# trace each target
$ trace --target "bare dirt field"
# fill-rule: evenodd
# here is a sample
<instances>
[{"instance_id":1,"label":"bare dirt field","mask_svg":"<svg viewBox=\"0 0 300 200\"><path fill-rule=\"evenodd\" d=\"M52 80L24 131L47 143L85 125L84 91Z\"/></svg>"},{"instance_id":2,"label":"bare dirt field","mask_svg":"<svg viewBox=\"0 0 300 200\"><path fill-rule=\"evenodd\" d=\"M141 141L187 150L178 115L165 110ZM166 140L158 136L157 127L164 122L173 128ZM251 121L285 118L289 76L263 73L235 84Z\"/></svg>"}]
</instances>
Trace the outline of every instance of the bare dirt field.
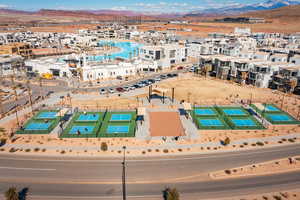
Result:
<instances>
[{"instance_id":1,"label":"bare dirt field","mask_svg":"<svg viewBox=\"0 0 300 200\"><path fill-rule=\"evenodd\" d=\"M233 33L235 27L249 27L254 32L265 32L270 33L274 32L283 33L294 33L300 31L300 27L297 21L285 21L273 19L271 23L253 24L230 23L208 22L197 22L190 24L184 25L168 24L162 25L164 24L150 23L144 24L140 26L140 30L157 30L164 31L171 28L175 28L178 30L174 32L179 35L191 36L195 36L206 37L210 33L216 32L219 33ZM181 31L181 29L190 29L193 31L189 32L185 31Z\"/></svg>"},{"instance_id":2,"label":"bare dirt field","mask_svg":"<svg viewBox=\"0 0 300 200\"><path fill-rule=\"evenodd\" d=\"M234 178L246 176L262 175L276 173L281 173L291 171L300 170L300 161L299 163L300 158L298 157L295 157L291 158L287 158L260 163L254 163L251 165L243 166L235 168L222 170L220 171L210 173L210 177L214 179L219 179Z\"/></svg>"}]
</instances>

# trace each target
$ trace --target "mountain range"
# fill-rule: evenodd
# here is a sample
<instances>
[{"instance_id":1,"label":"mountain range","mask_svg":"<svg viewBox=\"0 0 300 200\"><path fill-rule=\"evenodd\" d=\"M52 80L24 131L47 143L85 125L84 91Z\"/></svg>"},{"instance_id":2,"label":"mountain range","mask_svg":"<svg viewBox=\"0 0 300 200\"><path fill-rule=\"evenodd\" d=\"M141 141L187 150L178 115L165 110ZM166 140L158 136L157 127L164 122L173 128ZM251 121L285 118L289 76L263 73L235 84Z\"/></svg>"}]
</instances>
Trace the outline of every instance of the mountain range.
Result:
<instances>
[{"instance_id":1,"label":"mountain range","mask_svg":"<svg viewBox=\"0 0 300 200\"><path fill-rule=\"evenodd\" d=\"M266 10L270 10L280 8L286 6L296 5L300 4L300 0L269 0L267 1L262 3L250 4L236 4L217 8L200 10L191 12L185 15L186 16L197 16L216 15L226 15L239 14L256 11Z\"/></svg>"},{"instance_id":2,"label":"mountain range","mask_svg":"<svg viewBox=\"0 0 300 200\"><path fill-rule=\"evenodd\" d=\"M112 10L108 9L96 10L59 10L43 9L36 11L24 11L20 10L0 9L0 17L4 18L9 16L9 19L13 18L19 15L34 16L43 16L45 17L50 16L79 18L90 19L113 19L114 16L125 16L130 17L137 16L141 16L145 19L161 18L165 18L172 19L170 18L195 17L213 17L233 15L240 15L246 13L258 11L264 11L271 10L287 6L300 5L300 0L268 0L262 3L248 4L232 4L228 6L198 10L183 13L179 12L173 13L164 12L158 13L153 13L137 11L125 10Z\"/></svg>"}]
</instances>

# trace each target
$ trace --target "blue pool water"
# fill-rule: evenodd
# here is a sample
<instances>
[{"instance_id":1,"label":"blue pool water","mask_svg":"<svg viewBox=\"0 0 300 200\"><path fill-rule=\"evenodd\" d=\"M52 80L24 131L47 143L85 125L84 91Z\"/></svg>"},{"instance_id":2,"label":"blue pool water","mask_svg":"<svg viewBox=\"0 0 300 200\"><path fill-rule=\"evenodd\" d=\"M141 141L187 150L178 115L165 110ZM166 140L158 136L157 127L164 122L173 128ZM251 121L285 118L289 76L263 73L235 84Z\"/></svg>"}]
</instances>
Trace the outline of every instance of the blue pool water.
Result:
<instances>
[{"instance_id":1,"label":"blue pool water","mask_svg":"<svg viewBox=\"0 0 300 200\"><path fill-rule=\"evenodd\" d=\"M107 133L128 133L129 131L129 125L117 125L119 126L115 125L109 125L107 129Z\"/></svg>"},{"instance_id":2,"label":"blue pool water","mask_svg":"<svg viewBox=\"0 0 300 200\"><path fill-rule=\"evenodd\" d=\"M94 126L73 126L71 130L70 129L69 134L78 134L78 130L80 133L81 134L91 134L93 132Z\"/></svg>"},{"instance_id":3,"label":"blue pool water","mask_svg":"<svg viewBox=\"0 0 300 200\"><path fill-rule=\"evenodd\" d=\"M35 118L40 119L52 119L56 118L56 116L57 112L43 112L41 113Z\"/></svg>"},{"instance_id":4,"label":"blue pool water","mask_svg":"<svg viewBox=\"0 0 300 200\"><path fill-rule=\"evenodd\" d=\"M267 114L268 117L271 118L272 121L277 121L275 122L282 121L293 121L293 119L287 115L283 114Z\"/></svg>"},{"instance_id":5,"label":"blue pool water","mask_svg":"<svg viewBox=\"0 0 300 200\"><path fill-rule=\"evenodd\" d=\"M110 121L130 121L131 119L131 114L112 114L111 117Z\"/></svg>"},{"instance_id":6,"label":"blue pool water","mask_svg":"<svg viewBox=\"0 0 300 200\"><path fill-rule=\"evenodd\" d=\"M106 41L100 41L97 46L101 46L107 44L120 48L120 51L118 52L107 55L88 56L86 57L87 61L97 61L97 62L110 59L113 60L116 58L118 58L129 59L130 55L133 57L135 52L138 52L140 47L144 46L141 44L136 43L132 42L124 42ZM58 61L63 62L64 58L59 58Z\"/></svg>"},{"instance_id":7,"label":"blue pool water","mask_svg":"<svg viewBox=\"0 0 300 200\"><path fill-rule=\"evenodd\" d=\"M231 119L232 122L237 126L256 126L255 122L251 119Z\"/></svg>"},{"instance_id":8,"label":"blue pool water","mask_svg":"<svg viewBox=\"0 0 300 200\"><path fill-rule=\"evenodd\" d=\"M33 122L29 124L25 127L25 130L33 130L31 131L38 130L48 130L49 126L50 128L51 123L39 123Z\"/></svg>"},{"instance_id":9,"label":"blue pool water","mask_svg":"<svg viewBox=\"0 0 300 200\"><path fill-rule=\"evenodd\" d=\"M229 108L227 109L223 109L223 112L227 115L231 115L229 116L236 115L240 115L238 116L245 115L246 115L242 110L238 109L233 109Z\"/></svg>"},{"instance_id":10,"label":"blue pool water","mask_svg":"<svg viewBox=\"0 0 300 200\"><path fill-rule=\"evenodd\" d=\"M279 109L274 106L270 105L266 105L265 107L265 111L272 111L270 112L281 111Z\"/></svg>"},{"instance_id":11,"label":"blue pool water","mask_svg":"<svg viewBox=\"0 0 300 200\"><path fill-rule=\"evenodd\" d=\"M223 123L218 119L198 119L200 124L203 126L223 126Z\"/></svg>"},{"instance_id":12,"label":"blue pool water","mask_svg":"<svg viewBox=\"0 0 300 200\"><path fill-rule=\"evenodd\" d=\"M195 109L195 114L198 115L215 115L215 112L211 109Z\"/></svg>"},{"instance_id":13,"label":"blue pool water","mask_svg":"<svg viewBox=\"0 0 300 200\"><path fill-rule=\"evenodd\" d=\"M97 121L99 118L99 114L81 114L76 121L85 121L83 122L88 121Z\"/></svg>"}]
</instances>

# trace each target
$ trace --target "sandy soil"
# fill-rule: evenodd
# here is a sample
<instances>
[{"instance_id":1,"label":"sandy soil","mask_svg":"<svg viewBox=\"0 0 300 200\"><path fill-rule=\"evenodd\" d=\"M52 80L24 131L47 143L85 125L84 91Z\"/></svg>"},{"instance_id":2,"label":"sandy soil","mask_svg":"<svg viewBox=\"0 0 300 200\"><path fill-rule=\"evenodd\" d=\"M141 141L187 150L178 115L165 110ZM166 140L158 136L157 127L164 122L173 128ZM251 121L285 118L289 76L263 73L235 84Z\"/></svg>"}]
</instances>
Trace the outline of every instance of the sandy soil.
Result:
<instances>
[{"instance_id":1,"label":"sandy soil","mask_svg":"<svg viewBox=\"0 0 300 200\"><path fill-rule=\"evenodd\" d=\"M221 33L234 33L234 27L249 27L254 32L265 32L294 33L300 31L300 27L297 23L297 21L286 21L284 22L276 19L271 21L273 23L255 24L251 24L229 23L222 23L206 22L202 22L184 25L169 24L165 25L160 24L156 23L151 23L143 24L138 28L141 30L158 30L163 31L171 28L175 28L178 30L174 32L179 35L193 36L197 36L206 37L210 33L216 32ZM191 29L191 32L183 31L179 31L182 29Z\"/></svg>"},{"instance_id":2,"label":"sandy soil","mask_svg":"<svg viewBox=\"0 0 300 200\"><path fill-rule=\"evenodd\" d=\"M280 159L278 160L274 160L267 162L259 163L255 163L251 165L243 166L236 168L228 169L220 171L210 173L210 177L214 179L218 179L235 178L245 176L263 175L266 174L281 173L285 172L290 171L300 170L300 158L299 156L297 157Z\"/></svg>"},{"instance_id":3,"label":"sandy soil","mask_svg":"<svg viewBox=\"0 0 300 200\"><path fill-rule=\"evenodd\" d=\"M294 189L296 190L291 190L275 192L266 193L253 195L247 195L235 197L226 198L222 198L210 199L209 200L274 200L278 199L291 200L299 200L300 198L300 190L298 189ZM209 199L205 199L207 200Z\"/></svg>"}]
</instances>

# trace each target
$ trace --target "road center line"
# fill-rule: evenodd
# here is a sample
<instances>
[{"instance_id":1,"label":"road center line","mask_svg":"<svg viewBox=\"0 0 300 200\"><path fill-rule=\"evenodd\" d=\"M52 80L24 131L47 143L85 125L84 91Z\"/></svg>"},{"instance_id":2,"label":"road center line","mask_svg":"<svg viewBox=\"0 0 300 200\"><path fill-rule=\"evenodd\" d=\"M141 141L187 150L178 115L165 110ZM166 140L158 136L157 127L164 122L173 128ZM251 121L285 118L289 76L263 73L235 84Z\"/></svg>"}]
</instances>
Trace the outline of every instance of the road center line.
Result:
<instances>
[{"instance_id":1,"label":"road center line","mask_svg":"<svg viewBox=\"0 0 300 200\"><path fill-rule=\"evenodd\" d=\"M0 169L5 169L20 170L24 170L39 171L54 171L57 169L53 169L41 168L20 168L12 167L0 166Z\"/></svg>"}]
</instances>

